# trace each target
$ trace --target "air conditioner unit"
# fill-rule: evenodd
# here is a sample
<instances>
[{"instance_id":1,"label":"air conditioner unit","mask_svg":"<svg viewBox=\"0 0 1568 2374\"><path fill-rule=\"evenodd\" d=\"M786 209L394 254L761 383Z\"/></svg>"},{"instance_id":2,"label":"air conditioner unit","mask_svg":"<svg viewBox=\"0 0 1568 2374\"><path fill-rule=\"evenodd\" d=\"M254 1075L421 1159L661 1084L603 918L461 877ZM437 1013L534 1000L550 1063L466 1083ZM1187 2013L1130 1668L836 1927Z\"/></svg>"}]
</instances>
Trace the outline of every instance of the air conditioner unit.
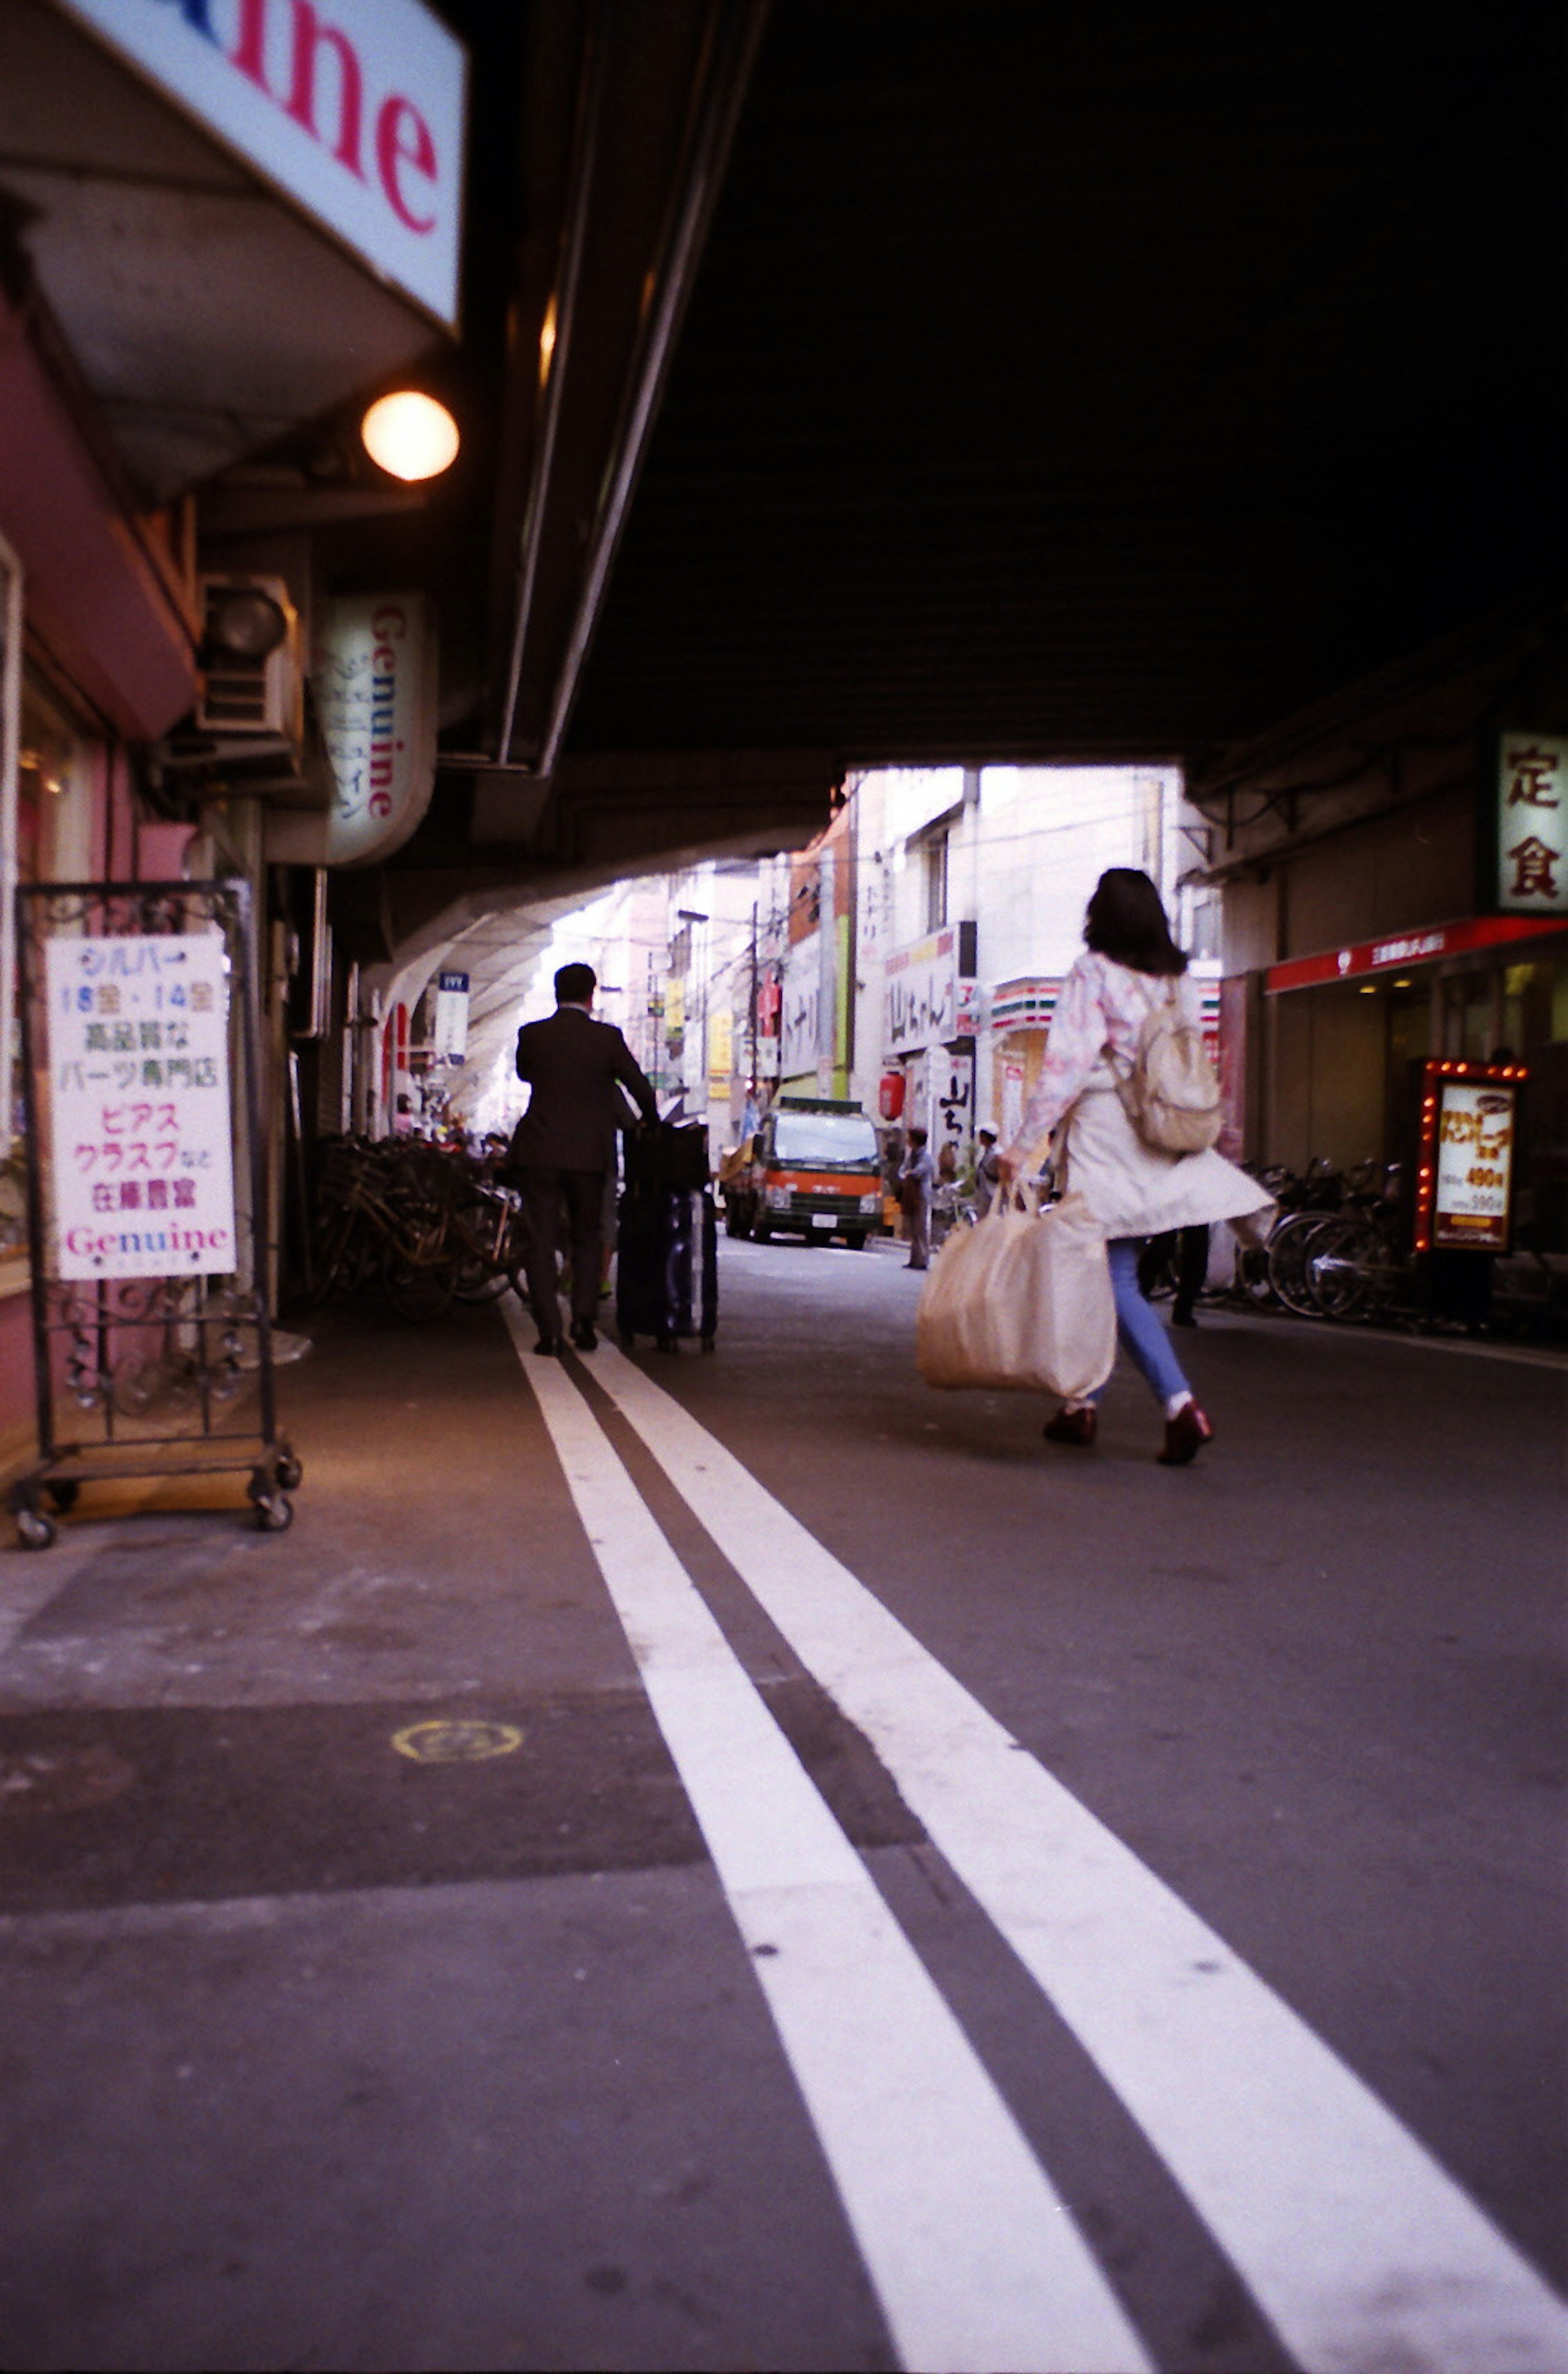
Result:
<instances>
[{"instance_id":1,"label":"air conditioner unit","mask_svg":"<svg viewBox=\"0 0 1568 2374\"><path fill-rule=\"evenodd\" d=\"M284 579L267 575L205 576L199 582L203 617L202 688L195 715L197 729L215 735L277 735L297 745L302 737L302 671L299 619Z\"/></svg>"}]
</instances>

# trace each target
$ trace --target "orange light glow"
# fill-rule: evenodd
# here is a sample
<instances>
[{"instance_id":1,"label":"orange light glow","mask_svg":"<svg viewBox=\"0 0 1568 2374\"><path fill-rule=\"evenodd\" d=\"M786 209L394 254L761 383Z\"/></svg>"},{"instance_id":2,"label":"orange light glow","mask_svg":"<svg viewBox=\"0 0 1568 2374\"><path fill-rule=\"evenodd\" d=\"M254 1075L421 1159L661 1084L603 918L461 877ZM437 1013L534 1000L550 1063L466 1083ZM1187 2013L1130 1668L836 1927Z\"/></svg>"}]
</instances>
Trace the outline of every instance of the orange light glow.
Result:
<instances>
[{"instance_id":1,"label":"orange light glow","mask_svg":"<svg viewBox=\"0 0 1568 2374\"><path fill-rule=\"evenodd\" d=\"M361 426L362 440L372 459L390 475L410 483L427 480L449 468L459 449L459 431L451 412L432 398L414 390L401 390L384 396L368 409Z\"/></svg>"}]
</instances>

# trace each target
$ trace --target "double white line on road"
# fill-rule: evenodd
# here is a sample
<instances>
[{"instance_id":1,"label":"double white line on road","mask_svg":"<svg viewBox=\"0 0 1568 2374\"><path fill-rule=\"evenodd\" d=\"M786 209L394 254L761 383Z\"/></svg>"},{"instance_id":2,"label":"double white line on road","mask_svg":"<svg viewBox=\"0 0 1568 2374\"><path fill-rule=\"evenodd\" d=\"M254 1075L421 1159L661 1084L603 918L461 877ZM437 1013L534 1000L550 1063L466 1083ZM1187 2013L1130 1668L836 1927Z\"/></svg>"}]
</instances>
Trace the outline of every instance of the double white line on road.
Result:
<instances>
[{"instance_id":1,"label":"double white line on road","mask_svg":"<svg viewBox=\"0 0 1568 2374\"><path fill-rule=\"evenodd\" d=\"M1400 2374L1568 2374L1568 2310L1475 2204L1344 2063L1137 1857L1065 1790L711 1434L607 1346L593 1373L808 1669L872 1743L912 1810L1120 2095L1307 2374L1397 2367ZM990 2081L719 1631L579 1391L557 1364L524 1360L556 1449L737 1918L756 1968L905 2366L1135 2371L1149 2362Z\"/></svg>"}]
</instances>

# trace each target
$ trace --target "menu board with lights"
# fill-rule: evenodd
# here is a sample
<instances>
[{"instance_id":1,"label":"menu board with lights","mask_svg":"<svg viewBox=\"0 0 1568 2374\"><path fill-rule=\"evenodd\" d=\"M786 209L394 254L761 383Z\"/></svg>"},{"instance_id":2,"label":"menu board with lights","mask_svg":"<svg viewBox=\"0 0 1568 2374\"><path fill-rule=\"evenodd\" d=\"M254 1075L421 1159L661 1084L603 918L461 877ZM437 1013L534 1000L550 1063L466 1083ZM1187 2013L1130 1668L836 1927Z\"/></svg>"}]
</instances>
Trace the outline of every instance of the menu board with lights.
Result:
<instances>
[{"instance_id":1,"label":"menu board with lights","mask_svg":"<svg viewBox=\"0 0 1568 2374\"><path fill-rule=\"evenodd\" d=\"M1467 1250L1496 1253L1508 1251L1520 1087L1527 1076L1525 1066L1433 1059L1421 1066L1415 1232L1416 1252Z\"/></svg>"}]
</instances>

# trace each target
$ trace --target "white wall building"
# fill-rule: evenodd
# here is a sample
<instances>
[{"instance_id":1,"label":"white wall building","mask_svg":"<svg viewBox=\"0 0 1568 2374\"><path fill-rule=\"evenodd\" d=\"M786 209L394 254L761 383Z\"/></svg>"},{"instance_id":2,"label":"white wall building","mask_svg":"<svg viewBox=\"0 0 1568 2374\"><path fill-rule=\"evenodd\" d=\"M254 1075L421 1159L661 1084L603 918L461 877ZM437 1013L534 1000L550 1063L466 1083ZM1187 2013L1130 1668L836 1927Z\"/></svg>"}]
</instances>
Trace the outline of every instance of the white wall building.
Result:
<instances>
[{"instance_id":1,"label":"white wall building","mask_svg":"<svg viewBox=\"0 0 1568 2374\"><path fill-rule=\"evenodd\" d=\"M1080 950L1084 907L1102 872L1110 865L1138 866L1154 878L1189 946L1196 923L1176 889L1183 862L1181 776L1175 768L998 768L873 770L852 790L857 878L856 1026L853 1091L876 1113L928 1127L935 1146L951 1137L962 1154L982 1124L1012 1134L1036 1075L1059 982Z\"/></svg>"}]
</instances>

